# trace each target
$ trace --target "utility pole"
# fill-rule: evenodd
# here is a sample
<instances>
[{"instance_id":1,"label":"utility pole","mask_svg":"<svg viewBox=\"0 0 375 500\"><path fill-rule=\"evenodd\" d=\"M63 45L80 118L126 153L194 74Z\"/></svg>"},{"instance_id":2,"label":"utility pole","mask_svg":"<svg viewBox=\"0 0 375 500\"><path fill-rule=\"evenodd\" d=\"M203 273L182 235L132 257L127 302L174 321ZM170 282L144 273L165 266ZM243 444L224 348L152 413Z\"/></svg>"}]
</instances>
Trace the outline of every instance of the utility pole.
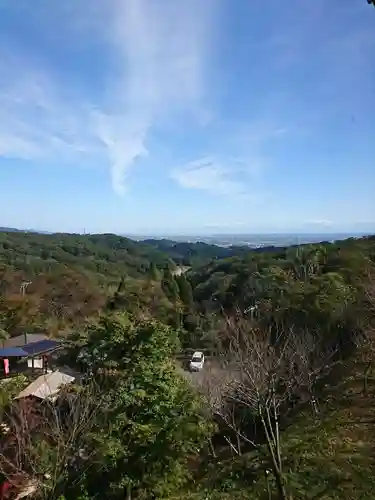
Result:
<instances>
[{"instance_id":1,"label":"utility pole","mask_svg":"<svg viewBox=\"0 0 375 500\"><path fill-rule=\"evenodd\" d=\"M26 292L27 287L33 282L30 281L24 281L20 286L20 294L23 298ZM24 336L25 340L25 344L27 344L27 334L25 331Z\"/></svg>"}]
</instances>

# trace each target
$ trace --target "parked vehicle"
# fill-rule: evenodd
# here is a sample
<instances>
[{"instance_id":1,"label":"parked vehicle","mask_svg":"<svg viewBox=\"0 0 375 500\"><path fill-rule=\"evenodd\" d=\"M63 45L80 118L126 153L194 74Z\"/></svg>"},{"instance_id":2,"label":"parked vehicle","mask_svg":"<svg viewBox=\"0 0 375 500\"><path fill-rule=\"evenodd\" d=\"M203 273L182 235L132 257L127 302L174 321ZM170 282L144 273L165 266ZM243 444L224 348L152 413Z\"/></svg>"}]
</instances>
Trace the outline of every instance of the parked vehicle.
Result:
<instances>
[{"instance_id":1,"label":"parked vehicle","mask_svg":"<svg viewBox=\"0 0 375 500\"><path fill-rule=\"evenodd\" d=\"M199 371L203 369L205 358L203 353L199 351L195 351L193 355L189 364L189 367L190 371Z\"/></svg>"}]
</instances>

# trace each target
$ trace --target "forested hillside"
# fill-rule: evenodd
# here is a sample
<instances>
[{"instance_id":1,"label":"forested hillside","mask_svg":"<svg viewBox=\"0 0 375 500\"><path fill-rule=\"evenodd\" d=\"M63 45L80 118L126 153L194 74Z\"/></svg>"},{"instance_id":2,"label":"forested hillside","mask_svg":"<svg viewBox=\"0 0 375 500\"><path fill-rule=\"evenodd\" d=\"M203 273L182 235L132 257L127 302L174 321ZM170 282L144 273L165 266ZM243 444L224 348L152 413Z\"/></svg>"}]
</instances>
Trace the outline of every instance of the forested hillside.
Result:
<instances>
[{"instance_id":1,"label":"forested hillside","mask_svg":"<svg viewBox=\"0 0 375 500\"><path fill-rule=\"evenodd\" d=\"M206 264L212 260L230 257L237 255L246 254L250 249L246 246L241 246L221 247L217 245L209 244L202 242L197 242L193 243L187 242L178 242L167 239L149 239L142 241L145 243L157 249L166 254L178 264L186 266L193 266Z\"/></svg>"},{"instance_id":2,"label":"forested hillside","mask_svg":"<svg viewBox=\"0 0 375 500\"><path fill-rule=\"evenodd\" d=\"M152 262L161 267L172 264L171 260L164 254L141 242L136 242L130 239L112 234L85 235L67 234L43 234L18 231L20 232L0 232L0 262L12 266L16 269L34 273L47 272L60 266L74 266L78 269L100 274L107 277L128 274L132 276L138 276L146 273Z\"/></svg>"},{"instance_id":3,"label":"forested hillside","mask_svg":"<svg viewBox=\"0 0 375 500\"><path fill-rule=\"evenodd\" d=\"M309 498L336 499L373 498L373 423L375 319L375 236L338 242L246 252L200 265L207 257L205 246L192 267L178 276L171 253L113 235L44 235L9 233L1 235L1 269L0 325L2 337L38 328L67 338L63 363L83 374L86 382L65 388L53 405L29 401L27 408L11 399L28 381L22 378L0 387L0 416L12 432L1 437L0 477L11 479L19 490L27 484L37 485L35 499L64 500L126 499L195 500L263 499L294 500ZM208 357L203 372L189 375L179 360L185 349L202 349ZM26 289L20 285L30 279Z\"/></svg>"},{"instance_id":4,"label":"forested hillside","mask_svg":"<svg viewBox=\"0 0 375 500\"><path fill-rule=\"evenodd\" d=\"M283 302L287 296L292 300L305 300L306 304L310 302L311 297L319 290L323 293L330 294L339 293L336 300L346 302L345 294L350 295L351 290L361 281L368 270L368 263L375 259L375 237L351 239L338 242L296 246L261 252L248 252L245 256L219 260L195 270L189 275L194 291L195 300L214 310L219 306L228 309L239 307L243 310L260 303L271 301L274 309L280 310L290 305ZM301 304L296 304L296 310L301 310Z\"/></svg>"},{"instance_id":5,"label":"forested hillside","mask_svg":"<svg viewBox=\"0 0 375 500\"><path fill-rule=\"evenodd\" d=\"M9 335L21 329L50 328L54 331L80 324L88 318L98 315L103 308L115 310L141 311L176 327L183 327L183 345L193 347L206 344L214 333L218 313L231 314L235 311L256 311L263 320L271 315L279 321L290 320L301 325L307 322L327 325L356 304L358 287L368 271L368 262L374 259L374 238L349 239L341 242L291 247L250 250L242 248L226 249L202 243L179 243L168 240L138 242L111 234L104 235L42 234L18 232L0 233L0 257L2 308L9 308L5 325ZM183 275L174 275L175 265L195 264ZM30 282L23 297L20 287L23 282ZM237 252L236 256L219 258Z\"/></svg>"},{"instance_id":6,"label":"forested hillside","mask_svg":"<svg viewBox=\"0 0 375 500\"><path fill-rule=\"evenodd\" d=\"M214 245L178 243L164 240L157 244L155 240L150 244L111 234L88 235L66 234L44 234L11 230L7 232L0 232L0 271L3 309L8 309L3 327L12 335L25 330L46 329L54 333L80 324L92 316L97 316L104 307L125 307L129 310L139 309L150 314L158 310L161 318L176 325L181 314L178 284L183 288L182 299L190 303L191 290L184 277L172 276L176 266L185 262L201 264L211 259L234 254ZM29 281L24 298L20 294L20 285ZM172 250L176 244L179 251Z\"/></svg>"},{"instance_id":7,"label":"forested hillside","mask_svg":"<svg viewBox=\"0 0 375 500\"><path fill-rule=\"evenodd\" d=\"M127 280L129 293L137 289L143 295L145 278L156 269L174 268L174 264L168 256L149 246L112 234L97 235L45 234L14 231L0 233L0 284L1 288L0 311L2 318L2 327L11 335L25 331L45 329L54 334L80 324L93 316L97 316L105 305L108 298L118 286L121 280ZM20 287L24 282L28 283L23 295Z\"/></svg>"}]
</instances>

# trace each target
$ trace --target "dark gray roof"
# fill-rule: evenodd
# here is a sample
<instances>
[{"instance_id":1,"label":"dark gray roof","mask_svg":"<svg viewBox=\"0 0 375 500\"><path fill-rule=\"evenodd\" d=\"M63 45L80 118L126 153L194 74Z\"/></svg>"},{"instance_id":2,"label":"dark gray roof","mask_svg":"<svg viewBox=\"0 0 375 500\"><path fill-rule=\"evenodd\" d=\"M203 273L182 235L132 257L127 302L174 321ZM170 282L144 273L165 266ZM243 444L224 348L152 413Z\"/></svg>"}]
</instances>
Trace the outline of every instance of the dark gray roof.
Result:
<instances>
[{"instance_id":1,"label":"dark gray roof","mask_svg":"<svg viewBox=\"0 0 375 500\"><path fill-rule=\"evenodd\" d=\"M11 347L9 348L1 348L0 351L0 358L20 357L24 357L29 355L21 348L19 347Z\"/></svg>"},{"instance_id":2,"label":"dark gray roof","mask_svg":"<svg viewBox=\"0 0 375 500\"><path fill-rule=\"evenodd\" d=\"M23 351L25 351L27 356L36 356L48 352L53 351L61 347L61 343L55 340L47 339L48 340L43 340L24 345L21 347Z\"/></svg>"},{"instance_id":3,"label":"dark gray roof","mask_svg":"<svg viewBox=\"0 0 375 500\"><path fill-rule=\"evenodd\" d=\"M23 334L13 337L10 338L2 342L2 347L6 348L17 347L21 347L27 344L37 342L48 339L47 335L43 333L31 333L27 334Z\"/></svg>"}]
</instances>

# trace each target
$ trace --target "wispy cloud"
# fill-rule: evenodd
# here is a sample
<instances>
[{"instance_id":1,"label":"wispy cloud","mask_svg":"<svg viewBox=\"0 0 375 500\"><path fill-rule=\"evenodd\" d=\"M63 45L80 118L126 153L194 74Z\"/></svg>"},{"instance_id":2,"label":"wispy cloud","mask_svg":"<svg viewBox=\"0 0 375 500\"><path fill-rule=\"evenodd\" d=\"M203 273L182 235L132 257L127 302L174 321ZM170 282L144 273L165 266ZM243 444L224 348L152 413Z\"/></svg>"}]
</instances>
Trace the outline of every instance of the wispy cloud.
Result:
<instances>
[{"instance_id":1,"label":"wispy cloud","mask_svg":"<svg viewBox=\"0 0 375 500\"><path fill-rule=\"evenodd\" d=\"M205 124L215 112L210 107L210 72L212 44L221 0L93 0L68 0L61 2L17 3L7 0L0 5L0 15L5 4L21 10L22 17L29 19L56 47L64 46L54 67L52 50L47 54L46 46L30 55L26 44L1 39L0 60L0 156L62 164L105 166L110 169L113 187L119 193L123 193L128 183L131 169L139 160L153 153L150 149L150 138L155 131L171 130L186 119L195 119L198 127ZM301 134L301 123L309 113L327 114L330 106L336 109L338 96L347 103L348 96L365 102L362 92L352 92L352 88L371 91L369 55L374 47L374 35L357 24L349 31L335 27L347 24L331 22L337 13L352 24L352 13L340 14L337 1L328 7L326 1L319 0L308 5L295 0L281 8L285 18L281 22L276 12L279 7L264 9L264 3L259 0L252 4L265 24L266 31L259 29L261 36L254 49L254 79L262 75L262 93L254 93L253 102L244 104L241 116L221 116L205 138L212 145L205 150L216 158L201 159L173 170L170 176L183 187L228 196L249 194L249 176L263 161L256 160L276 142ZM312 73L311 81L317 80L310 97L299 102L300 81L292 71L307 60ZM93 66L92 51L100 52L100 67L109 70L100 87L85 81L86 70ZM291 71L291 78L279 79L274 66L280 59L285 62L276 65L278 70ZM68 66L67 75L55 73L60 60ZM69 70L75 71L82 88L69 81ZM237 164L232 158L235 154L242 158L242 178ZM317 41L316 34L321 22L324 33ZM316 105L322 97L326 99L322 108ZM80 68L80 56L87 64ZM231 35L224 28L222 36ZM217 143L227 141L226 147Z\"/></svg>"},{"instance_id":2,"label":"wispy cloud","mask_svg":"<svg viewBox=\"0 0 375 500\"><path fill-rule=\"evenodd\" d=\"M232 221L227 221L213 222L204 224L203 228L204 227L208 229L230 229L236 227L241 227L246 225L247 223L244 221L240 221L234 220Z\"/></svg>"},{"instance_id":3,"label":"wispy cloud","mask_svg":"<svg viewBox=\"0 0 375 500\"><path fill-rule=\"evenodd\" d=\"M312 219L314 220L309 220L304 223L307 225L316 226L329 227L333 225L334 223L333 221L324 219Z\"/></svg>"},{"instance_id":4,"label":"wispy cloud","mask_svg":"<svg viewBox=\"0 0 375 500\"><path fill-rule=\"evenodd\" d=\"M206 157L188 163L180 167L173 169L170 173L171 178L184 188L189 189L193 189L205 191L213 195L229 197L244 197L255 200L262 196L262 193L253 194L250 189L249 183L251 175L258 169L259 165L257 164L253 167L242 160L232 160L229 162L222 163L210 157Z\"/></svg>"},{"instance_id":5,"label":"wispy cloud","mask_svg":"<svg viewBox=\"0 0 375 500\"><path fill-rule=\"evenodd\" d=\"M209 43L211 2L205 2L204 7L196 0L189 2L179 0L172 2L164 0L157 2L150 0L128 0L117 4L117 8L113 42L121 61L120 76L113 91L119 99L114 110L105 111L98 114L98 135L106 146L112 166L112 176L115 189L122 193L127 172L136 159L147 154L147 138L152 127L162 124L177 113L200 109L205 91L205 66L204 62Z\"/></svg>"},{"instance_id":6,"label":"wispy cloud","mask_svg":"<svg viewBox=\"0 0 375 500\"><path fill-rule=\"evenodd\" d=\"M124 192L128 171L137 159L147 154L147 140L152 129L165 126L172 119L187 113L196 113L198 120L206 113L202 110L205 93L205 59L210 43L210 28L214 10L213 2L209 0L202 5L199 1L169 0L109 0L102 25L99 21L101 9L90 9L89 14L92 21L87 20L86 2L78 0L75 7L71 1L68 13L75 16L74 30L68 33L75 37L80 30L95 27L95 34L102 38L114 68L104 96L75 99L74 92L69 93L49 68L38 61L38 66L29 63L27 54L10 57L8 53L0 60L0 74L7 76L0 79L0 155L28 159L62 160L73 163L106 161L110 169L114 189L120 193ZM45 21L47 15L44 7L39 21Z\"/></svg>"},{"instance_id":7,"label":"wispy cloud","mask_svg":"<svg viewBox=\"0 0 375 500\"><path fill-rule=\"evenodd\" d=\"M25 59L13 56L1 59L0 67L6 64L9 81L3 82L0 88L0 156L28 160L48 161L54 163L79 163L84 158L89 161L100 153L100 144L90 125L90 108L88 104L84 105L78 102L66 101L58 88L47 73L31 67Z\"/></svg>"}]
</instances>

